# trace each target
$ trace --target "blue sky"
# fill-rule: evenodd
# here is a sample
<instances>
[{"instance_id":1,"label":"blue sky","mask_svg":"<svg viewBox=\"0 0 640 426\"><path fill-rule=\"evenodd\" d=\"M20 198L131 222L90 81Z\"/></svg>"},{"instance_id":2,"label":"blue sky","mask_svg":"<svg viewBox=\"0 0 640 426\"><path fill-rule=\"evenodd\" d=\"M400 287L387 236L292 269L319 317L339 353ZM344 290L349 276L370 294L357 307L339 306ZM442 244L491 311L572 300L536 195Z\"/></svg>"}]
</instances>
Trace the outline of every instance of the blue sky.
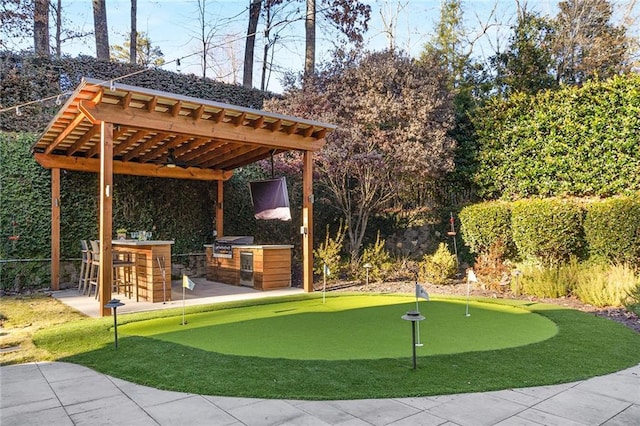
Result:
<instances>
[{"instance_id":1,"label":"blue sky","mask_svg":"<svg viewBox=\"0 0 640 426\"><path fill-rule=\"evenodd\" d=\"M180 72L202 74L198 52L203 50L199 34L198 2L194 0L138 0L138 31L146 32L153 45L160 47L167 62L166 69L176 71L175 59L181 58ZM440 0L378 0L365 2L372 6L370 28L365 37L367 48L374 50L385 48L389 43L384 34L384 21L394 20L396 46L408 51L412 55L417 56L428 39L432 36L434 25L439 16ZM244 37L247 25L249 0L206 0L206 14L215 49L211 62L215 64L215 69L207 72L207 76L221 79L229 82L242 81L241 67L244 51ZM479 58L492 56L497 45L504 47L509 35L509 27L514 21L516 0L462 0L466 28L472 37L480 37L474 48L474 54ZM277 69L270 77L268 89L279 92L281 88L279 81L285 71L300 72L304 62L304 22L294 22L281 35L282 42L273 54ZM110 36L110 44L123 44L130 27L130 0L107 0L107 11ZM62 0L63 10L68 20L66 26L79 31L93 32L93 18L91 2L87 0ZM63 53L73 55L81 54L95 55L93 36L87 36L82 39L63 45ZM328 58L332 44L321 27L317 32L318 45L316 61L320 62ZM263 27L259 25L256 43L256 52L254 76L254 86L259 87L261 74L262 36ZM557 0L533 0L528 2L528 7L544 14L555 15ZM482 35L481 24L492 23L486 34ZM296 2L304 12L304 1ZM522 5L527 0L519 0Z\"/></svg>"}]
</instances>

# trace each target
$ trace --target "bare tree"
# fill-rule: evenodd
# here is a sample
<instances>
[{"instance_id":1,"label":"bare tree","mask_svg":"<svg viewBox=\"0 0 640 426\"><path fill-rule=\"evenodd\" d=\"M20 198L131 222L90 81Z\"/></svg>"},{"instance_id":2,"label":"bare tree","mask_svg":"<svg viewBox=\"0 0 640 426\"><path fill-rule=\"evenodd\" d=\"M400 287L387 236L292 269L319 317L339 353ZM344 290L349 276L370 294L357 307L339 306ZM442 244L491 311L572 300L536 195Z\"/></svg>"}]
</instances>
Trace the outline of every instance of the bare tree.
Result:
<instances>
[{"instance_id":1,"label":"bare tree","mask_svg":"<svg viewBox=\"0 0 640 426\"><path fill-rule=\"evenodd\" d=\"M55 18L55 37L56 55L59 59L61 56L62 32L62 0L57 0L56 6L54 6Z\"/></svg>"},{"instance_id":2,"label":"bare tree","mask_svg":"<svg viewBox=\"0 0 640 426\"><path fill-rule=\"evenodd\" d=\"M243 77L243 86L251 88L253 85L252 81L253 79L253 71L254 53L256 33L261 10L262 0L251 0L249 17L249 21L246 38L245 47Z\"/></svg>"},{"instance_id":3,"label":"bare tree","mask_svg":"<svg viewBox=\"0 0 640 426\"><path fill-rule=\"evenodd\" d=\"M14 42L19 43L32 37L34 28L32 24L33 12L33 5L26 1L8 0L0 0L0 21L3 25L0 25L0 49L11 48L10 42Z\"/></svg>"},{"instance_id":4,"label":"bare tree","mask_svg":"<svg viewBox=\"0 0 640 426\"><path fill-rule=\"evenodd\" d=\"M315 32L316 26L316 0L306 0L305 31L305 57L304 74L305 80L314 74L315 70L315 54L316 36Z\"/></svg>"},{"instance_id":5,"label":"bare tree","mask_svg":"<svg viewBox=\"0 0 640 426\"><path fill-rule=\"evenodd\" d=\"M130 51L129 55L131 64L135 64L137 61L136 54L137 56L137 0L131 0L131 22L130 45Z\"/></svg>"},{"instance_id":6,"label":"bare tree","mask_svg":"<svg viewBox=\"0 0 640 426\"><path fill-rule=\"evenodd\" d=\"M395 44L398 19L400 13L408 6L408 1L403 2L399 1L395 3L396 10L391 12L391 5L387 3L380 7L379 11L383 27L382 32L388 40L388 49L392 51L395 50L396 45Z\"/></svg>"},{"instance_id":7,"label":"bare tree","mask_svg":"<svg viewBox=\"0 0 640 426\"><path fill-rule=\"evenodd\" d=\"M49 0L35 0L34 5L34 48L36 55L43 56L50 56L49 28Z\"/></svg>"},{"instance_id":8,"label":"bare tree","mask_svg":"<svg viewBox=\"0 0 640 426\"><path fill-rule=\"evenodd\" d=\"M232 84L238 84L241 78L242 62L241 52L243 38L241 34L227 34L219 45L215 46L211 46L208 57L208 68L213 71L217 80Z\"/></svg>"},{"instance_id":9,"label":"bare tree","mask_svg":"<svg viewBox=\"0 0 640 426\"><path fill-rule=\"evenodd\" d=\"M109 60L109 43L107 19L106 4L106 0L93 0L94 27L94 31L96 46L96 54L97 59L107 61Z\"/></svg>"},{"instance_id":10,"label":"bare tree","mask_svg":"<svg viewBox=\"0 0 640 426\"><path fill-rule=\"evenodd\" d=\"M202 77L206 77L207 71L209 67L208 61L209 55L209 51L212 46L212 41L215 34L214 27L209 24L209 18L206 11L207 0L198 0L197 4L198 6L199 31L198 40L201 44L201 49L200 53Z\"/></svg>"},{"instance_id":11,"label":"bare tree","mask_svg":"<svg viewBox=\"0 0 640 426\"><path fill-rule=\"evenodd\" d=\"M614 26L611 22L613 11L612 4L607 0L568 0L559 2L559 12L555 20L555 29L552 48L557 67L556 76L558 82L569 84L582 84L588 79L596 75L600 78L607 78L629 69L629 42L624 25Z\"/></svg>"}]
</instances>

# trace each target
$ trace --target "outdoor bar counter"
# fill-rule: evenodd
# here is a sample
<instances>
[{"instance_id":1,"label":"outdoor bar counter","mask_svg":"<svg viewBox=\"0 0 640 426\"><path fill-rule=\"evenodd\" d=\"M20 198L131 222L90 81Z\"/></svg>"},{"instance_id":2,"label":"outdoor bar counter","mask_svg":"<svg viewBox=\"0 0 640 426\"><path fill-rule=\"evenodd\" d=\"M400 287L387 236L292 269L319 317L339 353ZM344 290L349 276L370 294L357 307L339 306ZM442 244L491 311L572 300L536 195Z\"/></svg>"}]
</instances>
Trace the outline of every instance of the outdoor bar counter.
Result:
<instances>
[{"instance_id":1,"label":"outdoor bar counter","mask_svg":"<svg viewBox=\"0 0 640 426\"><path fill-rule=\"evenodd\" d=\"M214 249L214 244L205 245L207 264L207 280L234 285L240 285L252 287L259 290L269 290L287 287L291 287L291 255L292 245L231 245L222 252Z\"/></svg>"},{"instance_id":2,"label":"outdoor bar counter","mask_svg":"<svg viewBox=\"0 0 640 426\"><path fill-rule=\"evenodd\" d=\"M134 292L140 300L144 300L155 303L171 300L171 246L175 241L145 240L147 241L135 240L113 240L112 244L114 252L125 253L131 254L136 263L133 280ZM137 277L137 288L135 287Z\"/></svg>"}]
</instances>

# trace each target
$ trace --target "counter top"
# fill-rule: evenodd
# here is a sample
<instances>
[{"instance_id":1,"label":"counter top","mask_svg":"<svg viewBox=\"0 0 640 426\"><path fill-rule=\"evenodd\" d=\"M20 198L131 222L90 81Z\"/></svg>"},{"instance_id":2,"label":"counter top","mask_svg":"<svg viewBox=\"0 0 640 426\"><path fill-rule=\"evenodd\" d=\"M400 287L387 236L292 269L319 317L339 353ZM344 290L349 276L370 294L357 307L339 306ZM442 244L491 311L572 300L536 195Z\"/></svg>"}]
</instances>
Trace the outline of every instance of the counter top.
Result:
<instances>
[{"instance_id":1,"label":"counter top","mask_svg":"<svg viewBox=\"0 0 640 426\"><path fill-rule=\"evenodd\" d=\"M130 240L113 240L112 245L140 246L161 245L170 245L174 244L174 240L143 240L145 241L138 240L134 240L128 239Z\"/></svg>"},{"instance_id":2,"label":"counter top","mask_svg":"<svg viewBox=\"0 0 640 426\"><path fill-rule=\"evenodd\" d=\"M263 245L258 245L252 244L254 245L232 245L233 248L243 249L241 248L250 249L275 249L292 248L295 246L291 245L271 245L267 244ZM209 248L213 248L214 244L205 244L204 247Z\"/></svg>"}]
</instances>

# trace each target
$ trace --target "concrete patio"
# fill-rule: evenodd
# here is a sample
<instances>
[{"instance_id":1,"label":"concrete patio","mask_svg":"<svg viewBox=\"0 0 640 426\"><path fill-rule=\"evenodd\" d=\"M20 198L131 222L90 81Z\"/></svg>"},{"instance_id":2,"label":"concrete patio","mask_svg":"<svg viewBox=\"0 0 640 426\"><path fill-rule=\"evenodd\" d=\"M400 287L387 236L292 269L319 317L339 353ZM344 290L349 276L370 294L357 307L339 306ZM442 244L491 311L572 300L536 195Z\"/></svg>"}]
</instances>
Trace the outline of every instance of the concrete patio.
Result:
<instances>
[{"instance_id":1,"label":"concrete patio","mask_svg":"<svg viewBox=\"0 0 640 426\"><path fill-rule=\"evenodd\" d=\"M286 288L267 291L261 291L250 287L230 285L206 280L205 278L193 278L192 280L195 284L194 290L184 289L184 302L182 280L174 280L171 284L171 291L167 293L165 303L153 303L141 300L136 302L135 297L129 298L122 294L113 294L114 298L118 299L126 305L118 308L118 314L174 308L179 308L183 306L191 306L240 300L266 298L286 295L301 294L305 291L300 288ZM76 288L52 292L52 296L74 309L91 317L98 317L100 305L94 297L79 294Z\"/></svg>"}]
</instances>

